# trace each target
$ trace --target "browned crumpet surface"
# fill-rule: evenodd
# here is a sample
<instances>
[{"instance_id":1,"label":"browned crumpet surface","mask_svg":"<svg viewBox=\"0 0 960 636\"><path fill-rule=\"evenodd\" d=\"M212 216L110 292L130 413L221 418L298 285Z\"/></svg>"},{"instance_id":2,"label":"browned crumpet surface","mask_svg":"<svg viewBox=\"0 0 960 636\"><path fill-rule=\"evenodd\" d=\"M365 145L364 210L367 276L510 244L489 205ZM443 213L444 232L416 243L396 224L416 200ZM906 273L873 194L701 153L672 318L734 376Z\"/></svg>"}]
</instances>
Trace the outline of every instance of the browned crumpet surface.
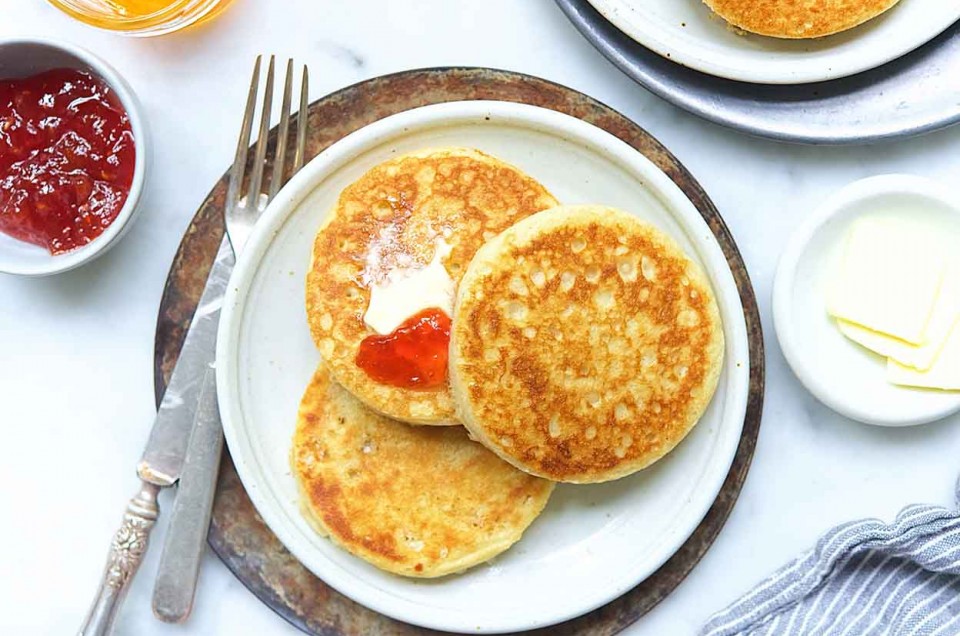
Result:
<instances>
[{"instance_id":1,"label":"browned crumpet surface","mask_svg":"<svg viewBox=\"0 0 960 636\"><path fill-rule=\"evenodd\" d=\"M414 427L373 413L331 379L325 369L318 368L302 399L291 455L292 468L301 490L303 512L315 529L349 552L389 572L412 577L435 577L458 572L496 556L514 544L547 504L554 483L524 474L469 438L463 427Z\"/></svg>"},{"instance_id":2,"label":"browned crumpet surface","mask_svg":"<svg viewBox=\"0 0 960 636\"><path fill-rule=\"evenodd\" d=\"M707 279L668 236L623 211L597 206L561 206L526 219L481 248L461 282L454 318L451 353L451 378L462 421L476 438L520 469L557 481L598 482L622 477L653 463L675 447L699 419L714 393L721 367L724 343L718 309Z\"/></svg>"},{"instance_id":3,"label":"browned crumpet surface","mask_svg":"<svg viewBox=\"0 0 960 636\"><path fill-rule=\"evenodd\" d=\"M354 363L361 341L373 333L362 320L370 299L370 284L382 282L392 269L429 264L440 239L453 248L442 262L453 282L458 283L468 263L486 240L531 214L556 205L556 200L535 180L514 167L476 150L454 148L427 151L399 157L376 166L343 191L326 224L319 230L314 243L313 260L306 282L306 306L311 332L321 354L336 380L371 408L390 417L417 424L456 424L453 401L448 387L424 391L390 386L376 382Z\"/></svg>"},{"instance_id":4,"label":"browned crumpet surface","mask_svg":"<svg viewBox=\"0 0 960 636\"><path fill-rule=\"evenodd\" d=\"M897 4L898 0L703 0L710 8L734 26L747 31L772 37L796 39L820 37L840 32L857 26L883 13Z\"/></svg>"}]
</instances>

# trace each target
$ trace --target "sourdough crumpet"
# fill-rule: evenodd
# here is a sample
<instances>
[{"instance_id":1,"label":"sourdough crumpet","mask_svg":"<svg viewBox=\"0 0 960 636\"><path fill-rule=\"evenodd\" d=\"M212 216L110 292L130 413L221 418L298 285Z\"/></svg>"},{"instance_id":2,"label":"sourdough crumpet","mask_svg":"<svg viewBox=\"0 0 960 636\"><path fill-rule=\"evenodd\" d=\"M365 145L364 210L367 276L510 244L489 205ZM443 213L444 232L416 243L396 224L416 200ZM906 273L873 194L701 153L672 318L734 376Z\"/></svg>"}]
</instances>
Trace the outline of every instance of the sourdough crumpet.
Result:
<instances>
[{"instance_id":1,"label":"sourdough crumpet","mask_svg":"<svg viewBox=\"0 0 960 636\"><path fill-rule=\"evenodd\" d=\"M471 259L484 242L521 219L558 203L542 185L516 168L474 149L455 148L426 151L399 157L376 166L343 191L334 210L315 238L312 264L306 280L306 306L312 336L334 378L369 407L382 414L413 424L457 425L444 362L439 366L440 384L429 389L389 385L375 379L356 363L362 340L377 333L367 323L373 292L389 284L397 272L415 272L430 269L431 281L443 276L448 287L446 312L452 311L454 289ZM381 324L391 311L400 312L394 325L417 312L411 309L404 311L400 305L423 296L423 289L394 295L393 300L377 304ZM446 339L441 348L446 355Z\"/></svg>"},{"instance_id":2,"label":"sourdough crumpet","mask_svg":"<svg viewBox=\"0 0 960 636\"><path fill-rule=\"evenodd\" d=\"M430 578L458 572L486 561L508 549L542 511L552 491L554 484L521 472L469 438L463 428L413 427L373 413L330 378L327 370L319 368L302 398L291 456L292 469L301 491L301 507L310 525L344 549L382 569L405 576Z\"/></svg>"},{"instance_id":3,"label":"sourdough crumpet","mask_svg":"<svg viewBox=\"0 0 960 636\"><path fill-rule=\"evenodd\" d=\"M523 471L557 481L587 483L613 480L642 469L667 454L684 438L705 411L718 382L725 347L719 313L710 285L701 271L664 233L624 212L600 206L562 206L533 215L493 239L479 250L460 283L451 336L451 383L461 419L474 438Z\"/></svg>"},{"instance_id":4,"label":"sourdough crumpet","mask_svg":"<svg viewBox=\"0 0 960 636\"><path fill-rule=\"evenodd\" d=\"M703 0L712 10L732 25L742 30L766 36L788 39L814 38L829 35L850 29L878 16L893 7L900 0Z\"/></svg>"}]
</instances>

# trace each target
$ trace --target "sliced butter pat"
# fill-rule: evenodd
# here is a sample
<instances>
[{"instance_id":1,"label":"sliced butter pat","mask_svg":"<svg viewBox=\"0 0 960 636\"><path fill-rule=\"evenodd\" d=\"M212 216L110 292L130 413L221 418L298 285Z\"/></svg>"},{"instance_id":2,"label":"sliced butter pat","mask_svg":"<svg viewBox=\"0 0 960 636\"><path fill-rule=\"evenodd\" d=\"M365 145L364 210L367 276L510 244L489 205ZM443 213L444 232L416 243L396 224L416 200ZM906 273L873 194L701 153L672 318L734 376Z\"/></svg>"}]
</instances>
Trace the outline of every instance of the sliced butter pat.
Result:
<instances>
[{"instance_id":1,"label":"sliced butter pat","mask_svg":"<svg viewBox=\"0 0 960 636\"><path fill-rule=\"evenodd\" d=\"M917 345L924 343L924 336L940 287L946 265L946 250L936 234L912 223L891 218L866 218L855 222L849 236L839 274L828 296L828 313L833 316Z\"/></svg>"},{"instance_id":2,"label":"sliced butter pat","mask_svg":"<svg viewBox=\"0 0 960 636\"><path fill-rule=\"evenodd\" d=\"M931 368L925 372L900 364L894 360L888 360L887 373L887 379L890 383L902 386L948 390L960 390L960 321L954 325L942 350Z\"/></svg>"},{"instance_id":3,"label":"sliced butter pat","mask_svg":"<svg viewBox=\"0 0 960 636\"><path fill-rule=\"evenodd\" d=\"M951 266L947 270L925 332L923 345L915 345L845 320L837 319L839 329L846 337L880 355L891 358L903 365L910 366L922 371L930 368L942 349L951 330L960 316L960 266Z\"/></svg>"},{"instance_id":4,"label":"sliced butter pat","mask_svg":"<svg viewBox=\"0 0 960 636\"><path fill-rule=\"evenodd\" d=\"M406 320L428 308L440 308L452 317L455 285L442 263L442 259L449 255L452 248L441 238L437 238L434 256L427 266L399 267L389 272L384 281L370 286L370 300L363 317L364 322L374 331L382 335L390 334Z\"/></svg>"}]
</instances>

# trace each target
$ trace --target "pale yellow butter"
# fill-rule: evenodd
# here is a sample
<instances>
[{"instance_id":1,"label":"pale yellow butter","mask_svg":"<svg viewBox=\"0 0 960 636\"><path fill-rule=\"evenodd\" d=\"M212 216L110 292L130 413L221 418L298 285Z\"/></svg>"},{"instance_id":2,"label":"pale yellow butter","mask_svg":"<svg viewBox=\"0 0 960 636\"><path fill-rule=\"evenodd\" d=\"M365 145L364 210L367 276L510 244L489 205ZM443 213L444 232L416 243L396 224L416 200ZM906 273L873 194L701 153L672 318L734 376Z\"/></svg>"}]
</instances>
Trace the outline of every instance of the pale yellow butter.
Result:
<instances>
[{"instance_id":1,"label":"pale yellow butter","mask_svg":"<svg viewBox=\"0 0 960 636\"><path fill-rule=\"evenodd\" d=\"M396 268L388 273L384 281L370 285L370 300L363 317L365 324L380 335L390 334L407 319L428 308L439 308L452 317L454 299L456 286L443 265L443 259L449 255L452 248L441 238L437 238L434 256L430 263L425 266L416 266Z\"/></svg>"},{"instance_id":2,"label":"pale yellow butter","mask_svg":"<svg viewBox=\"0 0 960 636\"><path fill-rule=\"evenodd\" d=\"M893 384L911 387L950 390L960 390L960 321L953 327L939 355L930 369L926 371L922 371L900 364L892 359L888 359L887 374L887 380Z\"/></svg>"},{"instance_id":3,"label":"pale yellow butter","mask_svg":"<svg viewBox=\"0 0 960 636\"><path fill-rule=\"evenodd\" d=\"M946 267L946 251L943 242L928 229L913 223L893 218L868 218L854 222L843 256L839 274L828 292L827 311L832 316L916 345L922 345Z\"/></svg>"},{"instance_id":4,"label":"pale yellow butter","mask_svg":"<svg viewBox=\"0 0 960 636\"><path fill-rule=\"evenodd\" d=\"M903 365L913 367L919 370L926 370L930 368L943 347L952 328L960 317L960 269L955 265L950 265L945 273L941 287L924 334L924 342L918 346L868 328L842 319L838 319L838 327L845 336L877 354L891 358Z\"/></svg>"}]
</instances>

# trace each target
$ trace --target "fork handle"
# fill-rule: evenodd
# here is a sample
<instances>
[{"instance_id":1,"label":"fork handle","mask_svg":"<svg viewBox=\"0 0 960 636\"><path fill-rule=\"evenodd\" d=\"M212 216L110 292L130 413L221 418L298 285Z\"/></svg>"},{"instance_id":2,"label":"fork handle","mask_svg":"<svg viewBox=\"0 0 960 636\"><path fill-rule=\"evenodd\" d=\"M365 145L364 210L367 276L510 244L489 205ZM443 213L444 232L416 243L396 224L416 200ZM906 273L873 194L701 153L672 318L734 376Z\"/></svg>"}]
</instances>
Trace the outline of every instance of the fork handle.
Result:
<instances>
[{"instance_id":1,"label":"fork handle","mask_svg":"<svg viewBox=\"0 0 960 636\"><path fill-rule=\"evenodd\" d=\"M218 408L214 371L209 368L204 377L199 406L186 454L160 560L153 598L153 611L158 618L166 622L178 623L187 620L192 608L201 561L208 532L224 440Z\"/></svg>"},{"instance_id":2,"label":"fork handle","mask_svg":"<svg viewBox=\"0 0 960 636\"><path fill-rule=\"evenodd\" d=\"M101 582L97 595L79 632L80 636L108 636L111 632L119 609L131 581L141 563L147 548L149 536L159 514L157 499L159 486L143 481L138 492L128 503L121 527L114 536Z\"/></svg>"}]
</instances>

